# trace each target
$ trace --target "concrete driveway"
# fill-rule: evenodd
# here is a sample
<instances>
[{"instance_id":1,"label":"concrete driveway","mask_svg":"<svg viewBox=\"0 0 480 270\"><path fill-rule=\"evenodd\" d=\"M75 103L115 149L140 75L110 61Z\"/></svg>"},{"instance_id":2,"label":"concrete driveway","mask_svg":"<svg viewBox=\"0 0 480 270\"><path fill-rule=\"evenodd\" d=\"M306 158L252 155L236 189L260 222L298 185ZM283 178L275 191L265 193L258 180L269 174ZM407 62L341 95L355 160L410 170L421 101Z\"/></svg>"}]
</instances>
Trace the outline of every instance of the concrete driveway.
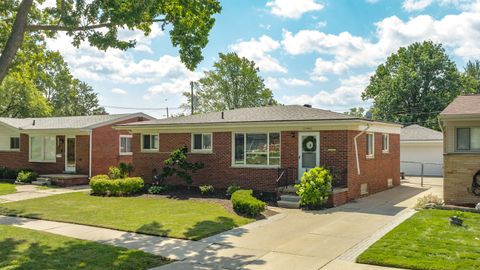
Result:
<instances>
[{"instance_id":1,"label":"concrete driveway","mask_svg":"<svg viewBox=\"0 0 480 270\"><path fill-rule=\"evenodd\" d=\"M350 203L340 207L323 211L308 211L284 209L276 209L280 214L275 216L270 219L258 222L201 240L211 245L186 260L161 267L160 269L306 269L376 269L377 267L355 264L355 258L370 245L390 230L414 213L413 207L418 197L429 193L433 193L441 196L442 189L441 185L426 185L421 188L418 181L411 177L409 183L404 183L400 186Z\"/></svg>"}]
</instances>

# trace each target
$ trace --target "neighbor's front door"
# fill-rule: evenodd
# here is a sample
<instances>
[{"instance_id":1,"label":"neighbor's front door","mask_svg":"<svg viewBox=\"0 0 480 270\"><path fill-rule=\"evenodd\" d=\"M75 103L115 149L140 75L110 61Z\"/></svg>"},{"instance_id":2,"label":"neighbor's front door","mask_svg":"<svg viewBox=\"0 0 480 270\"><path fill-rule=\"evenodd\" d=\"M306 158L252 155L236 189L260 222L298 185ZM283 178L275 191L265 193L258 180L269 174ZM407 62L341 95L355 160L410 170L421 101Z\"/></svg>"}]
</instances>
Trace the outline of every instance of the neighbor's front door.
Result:
<instances>
[{"instance_id":1,"label":"neighbor's front door","mask_svg":"<svg viewBox=\"0 0 480 270\"><path fill-rule=\"evenodd\" d=\"M68 172L74 173L76 170L76 138L74 137L67 137L66 140L66 148L65 146L66 152L65 156L66 160L65 171Z\"/></svg>"},{"instance_id":2,"label":"neighbor's front door","mask_svg":"<svg viewBox=\"0 0 480 270\"><path fill-rule=\"evenodd\" d=\"M319 166L320 153L319 140L319 132L304 132L299 134L299 143L298 147L299 151L299 158L298 179L300 180L305 171L307 171L312 168Z\"/></svg>"}]
</instances>

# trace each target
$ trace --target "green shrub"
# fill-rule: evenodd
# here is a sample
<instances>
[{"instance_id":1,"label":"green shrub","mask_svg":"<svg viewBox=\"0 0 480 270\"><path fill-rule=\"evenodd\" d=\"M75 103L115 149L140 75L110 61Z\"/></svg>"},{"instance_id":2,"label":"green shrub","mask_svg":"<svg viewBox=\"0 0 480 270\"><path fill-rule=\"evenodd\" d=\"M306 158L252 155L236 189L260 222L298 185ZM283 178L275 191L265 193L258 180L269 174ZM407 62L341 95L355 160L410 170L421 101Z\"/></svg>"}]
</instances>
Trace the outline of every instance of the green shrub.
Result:
<instances>
[{"instance_id":1,"label":"green shrub","mask_svg":"<svg viewBox=\"0 0 480 270\"><path fill-rule=\"evenodd\" d=\"M118 167L114 166L110 166L108 172L108 177L111 179L117 179L124 178L121 171Z\"/></svg>"},{"instance_id":2,"label":"green shrub","mask_svg":"<svg viewBox=\"0 0 480 270\"><path fill-rule=\"evenodd\" d=\"M5 167L1 167L0 170L0 179L3 180L11 180L15 181L17 177L18 173L18 171L14 169L12 169Z\"/></svg>"},{"instance_id":3,"label":"green shrub","mask_svg":"<svg viewBox=\"0 0 480 270\"><path fill-rule=\"evenodd\" d=\"M241 189L241 187L237 185L231 185L227 188L226 193L226 195L227 197L231 197L233 193Z\"/></svg>"},{"instance_id":4,"label":"green shrub","mask_svg":"<svg viewBox=\"0 0 480 270\"><path fill-rule=\"evenodd\" d=\"M20 183L31 183L31 182L36 180L38 176L39 175L35 172L24 170L23 170L19 172L17 176L16 181Z\"/></svg>"},{"instance_id":5,"label":"green shrub","mask_svg":"<svg viewBox=\"0 0 480 270\"><path fill-rule=\"evenodd\" d=\"M295 185L296 192L300 197L300 204L305 207L315 209L323 207L327 201L328 197L331 193L332 187L332 176L330 172L326 169L322 167L316 167L304 173L299 184Z\"/></svg>"},{"instance_id":6,"label":"green shrub","mask_svg":"<svg viewBox=\"0 0 480 270\"><path fill-rule=\"evenodd\" d=\"M253 197L253 190L238 190L233 193L231 197L231 201L233 205L234 210L242 214L252 217L259 215L263 211L264 211L266 207L266 203L257 199L257 198Z\"/></svg>"},{"instance_id":7,"label":"green shrub","mask_svg":"<svg viewBox=\"0 0 480 270\"><path fill-rule=\"evenodd\" d=\"M119 178L125 178L130 176L130 175L134 170L134 168L132 164L122 162L120 163L119 163L117 167L120 171L121 177Z\"/></svg>"},{"instance_id":8,"label":"green shrub","mask_svg":"<svg viewBox=\"0 0 480 270\"><path fill-rule=\"evenodd\" d=\"M159 194L173 190L175 187L172 185L153 185L148 189L148 193L151 194Z\"/></svg>"},{"instance_id":9,"label":"green shrub","mask_svg":"<svg viewBox=\"0 0 480 270\"><path fill-rule=\"evenodd\" d=\"M205 195L212 194L214 191L214 187L211 185L201 185L203 186L199 186L200 193L203 195Z\"/></svg>"},{"instance_id":10,"label":"green shrub","mask_svg":"<svg viewBox=\"0 0 480 270\"><path fill-rule=\"evenodd\" d=\"M92 192L92 194L96 195L107 196L126 196L141 192L144 187L144 180L139 177L134 177L122 179L109 179L103 175L93 177L90 181L90 185Z\"/></svg>"}]
</instances>

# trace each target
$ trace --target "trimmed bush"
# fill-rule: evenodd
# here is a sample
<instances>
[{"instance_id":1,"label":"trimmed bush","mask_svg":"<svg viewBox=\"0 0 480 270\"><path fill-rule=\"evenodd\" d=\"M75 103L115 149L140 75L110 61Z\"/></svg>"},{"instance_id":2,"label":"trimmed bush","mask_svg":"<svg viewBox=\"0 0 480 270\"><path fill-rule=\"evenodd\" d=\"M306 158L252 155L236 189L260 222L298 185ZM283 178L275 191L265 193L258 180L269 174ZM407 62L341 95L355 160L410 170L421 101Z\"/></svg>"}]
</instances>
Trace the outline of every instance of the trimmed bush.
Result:
<instances>
[{"instance_id":1,"label":"trimmed bush","mask_svg":"<svg viewBox=\"0 0 480 270\"><path fill-rule=\"evenodd\" d=\"M1 167L0 170L0 180L13 180L10 182L14 182L16 180L18 172L17 170L8 168L6 167Z\"/></svg>"},{"instance_id":2,"label":"trimmed bush","mask_svg":"<svg viewBox=\"0 0 480 270\"><path fill-rule=\"evenodd\" d=\"M205 195L212 194L214 191L214 187L211 185L201 185L203 186L199 186L200 193L203 195Z\"/></svg>"},{"instance_id":3,"label":"trimmed bush","mask_svg":"<svg viewBox=\"0 0 480 270\"><path fill-rule=\"evenodd\" d=\"M31 182L36 180L38 176L39 175L35 172L24 170L23 170L19 172L17 176L16 181L20 183L31 183Z\"/></svg>"},{"instance_id":4,"label":"trimmed bush","mask_svg":"<svg viewBox=\"0 0 480 270\"><path fill-rule=\"evenodd\" d=\"M231 197L233 193L241 189L240 186L235 185L231 185L227 188L226 192L226 196L229 197Z\"/></svg>"},{"instance_id":5,"label":"trimmed bush","mask_svg":"<svg viewBox=\"0 0 480 270\"><path fill-rule=\"evenodd\" d=\"M258 216L261 212L265 210L266 206L265 202L259 200L253 196L253 190L238 190L233 193L231 197L231 201L233 205L234 210L238 212L247 216L253 217Z\"/></svg>"},{"instance_id":6,"label":"trimmed bush","mask_svg":"<svg viewBox=\"0 0 480 270\"><path fill-rule=\"evenodd\" d=\"M138 193L142 191L144 187L144 180L139 177L134 177L122 179L109 179L108 176L102 175L94 177L90 180L90 186L92 190L92 194L96 195L105 196L126 196Z\"/></svg>"},{"instance_id":7,"label":"trimmed bush","mask_svg":"<svg viewBox=\"0 0 480 270\"><path fill-rule=\"evenodd\" d=\"M317 209L323 207L327 201L328 197L331 193L332 187L332 176L330 172L326 169L322 167L316 167L304 173L299 184L295 185L296 192L300 197L300 204L305 207L313 209Z\"/></svg>"},{"instance_id":8,"label":"trimmed bush","mask_svg":"<svg viewBox=\"0 0 480 270\"><path fill-rule=\"evenodd\" d=\"M153 185L148 189L148 193L151 194L159 194L173 190L175 187L172 185Z\"/></svg>"}]
</instances>

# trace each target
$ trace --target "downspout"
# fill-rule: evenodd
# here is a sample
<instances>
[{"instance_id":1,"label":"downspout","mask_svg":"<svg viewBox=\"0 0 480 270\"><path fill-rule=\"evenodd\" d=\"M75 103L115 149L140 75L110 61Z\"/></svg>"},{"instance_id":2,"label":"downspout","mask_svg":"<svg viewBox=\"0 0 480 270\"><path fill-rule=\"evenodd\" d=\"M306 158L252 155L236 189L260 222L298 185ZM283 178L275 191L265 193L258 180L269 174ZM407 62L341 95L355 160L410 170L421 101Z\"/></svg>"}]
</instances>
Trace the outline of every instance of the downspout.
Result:
<instances>
[{"instance_id":1,"label":"downspout","mask_svg":"<svg viewBox=\"0 0 480 270\"><path fill-rule=\"evenodd\" d=\"M437 116L438 123L441 131L442 133L442 139L444 140L445 138L445 134L442 124L441 120L439 116ZM443 153L445 154L447 152L446 147L447 144L444 141L443 145Z\"/></svg>"},{"instance_id":2,"label":"downspout","mask_svg":"<svg viewBox=\"0 0 480 270\"><path fill-rule=\"evenodd\" d=\"M93 140L92 137L93 133L93 130L89 130L89 178L91 178L92 174L92 148L93 142L92 144Z\"/></svg>"},{"instance_id":3,"label":"downspout","mask_svg":"<svg viewBox=\"0 0 480 270\"><path fill-rule=\"evenodd\" d=\"M370 124L367 124L367 127L361 132L354 137L354 142L355 150L356 160L357 174L360 175L361 173L360 169L359 158L358 147L357 138L366 133L366 131L370 128Z\"/></svg>"}]
</instances>

